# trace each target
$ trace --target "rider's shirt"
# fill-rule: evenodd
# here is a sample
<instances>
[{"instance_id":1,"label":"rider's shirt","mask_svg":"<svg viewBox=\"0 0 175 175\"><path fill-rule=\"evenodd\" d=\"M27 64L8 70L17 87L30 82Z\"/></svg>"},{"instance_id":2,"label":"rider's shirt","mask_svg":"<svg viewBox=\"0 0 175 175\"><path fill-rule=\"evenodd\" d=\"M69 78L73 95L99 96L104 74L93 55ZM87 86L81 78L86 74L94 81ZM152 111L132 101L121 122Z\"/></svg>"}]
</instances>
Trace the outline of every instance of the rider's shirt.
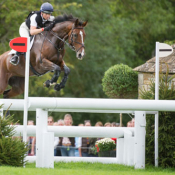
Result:
<instances>
[{"instance_id":1,"label":"rider's shirt","mask_svg":"<svg viewBox=\"0 0 175 175\"><path fill-rule=\"evenodd\" d=\"M41 12L39 11L34 13L26 19L26 24L29 29L30 29L30 26L34 26L38 28L44 27L45 22L49 21L53 21L55 17L54 16L50 16L49 20L45 20L42 16Z\"/></svg>"}]
</instances>

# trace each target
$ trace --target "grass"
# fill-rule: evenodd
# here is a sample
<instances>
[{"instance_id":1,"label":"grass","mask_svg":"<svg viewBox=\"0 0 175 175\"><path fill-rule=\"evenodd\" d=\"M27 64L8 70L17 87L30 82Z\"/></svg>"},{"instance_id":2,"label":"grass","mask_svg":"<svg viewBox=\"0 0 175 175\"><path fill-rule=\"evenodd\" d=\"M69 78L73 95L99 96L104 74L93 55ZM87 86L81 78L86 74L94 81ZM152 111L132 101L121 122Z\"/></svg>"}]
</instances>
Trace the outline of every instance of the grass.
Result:
<instances>
[{"instance_id":1,"label":"grass","mask_svg":"<svg viewBox=\"0 0 175 175\"><path fill-rule=\"evenodd\" d=\"M140 169L135 170L134 167L132 167L121 165L111 164L91 163L80 163L82 162L74 163L65 163L61 162L59 163L55 163L54 168L54 169L39 168L35 168L35 164L27 164L25 168L17 167L5 166L1 166L0 169L0 174L3 175L54 175L109 175L107 174L112 175L116 174L123 175L172 175L170 174L175 175L175 169L171 168L164 169L162 168L157 168L150 166L146 167L145 171Z\"/></svg>"}]
</instances>

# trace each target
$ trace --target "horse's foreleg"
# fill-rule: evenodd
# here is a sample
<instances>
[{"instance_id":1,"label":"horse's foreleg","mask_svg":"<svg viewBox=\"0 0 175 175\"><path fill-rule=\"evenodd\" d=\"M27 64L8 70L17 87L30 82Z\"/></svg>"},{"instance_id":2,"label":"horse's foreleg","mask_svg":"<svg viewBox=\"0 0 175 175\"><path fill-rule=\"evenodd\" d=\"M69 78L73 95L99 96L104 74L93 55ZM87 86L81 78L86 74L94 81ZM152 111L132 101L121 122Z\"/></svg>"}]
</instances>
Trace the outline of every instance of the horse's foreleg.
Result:
<instances>
[{"instance_id":1,"label":"horse's foreleg","mask_svg":"<svg viewBox=\"0 0 175 175\"><path fill-rule=\"evenodd\" d=\"M70 70L64 63L63 69L64 67L64 76L60 84L56 84L54 87L54 89L58 91L63 88L64 88L68 78L69 72L70 74Z\"/></svg>"},{"instance_id":2,"label":"horse's foreleg","mask_svg":"<svg viewBox=\"0 0 175 175\"><path fill-rule=\"evenodd\" d=\"M44 86L49 87L52 85L56 84L56 83L61 72L61 69L58 65L55 70L55 72L51 80L47 80L44 84Z\"/></svg>"},{"instance_id":3,"label":"horse's foreleg","mask_svg":"<svg viewBox=\"0 0 175 175\"><path fill-rule=\"evenodd\" d=\"M59 76L61 72L61 67L57 65L46 59L41 60L44 62L40 65L40 69L42 69L46 71L54 71L54 74L52 78L50 79L52 80L47 80L44 84L45 87L49 87L57 82Z\"/></svg>"}]
</instances>

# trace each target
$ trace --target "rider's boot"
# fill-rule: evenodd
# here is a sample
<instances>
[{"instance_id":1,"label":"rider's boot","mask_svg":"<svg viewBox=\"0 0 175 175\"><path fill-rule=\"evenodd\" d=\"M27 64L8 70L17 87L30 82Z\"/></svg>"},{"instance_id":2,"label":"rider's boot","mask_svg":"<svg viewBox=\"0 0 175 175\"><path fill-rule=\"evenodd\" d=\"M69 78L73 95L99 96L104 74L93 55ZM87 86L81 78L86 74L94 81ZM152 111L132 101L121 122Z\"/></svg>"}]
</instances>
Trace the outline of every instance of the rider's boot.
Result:
<instances>
[{"instance_id":1,"label":"rider's boot","mask_svg":"<svg viewBox=\"0 0 175 175\"><path fill-rule=\"evenodd\" d=\"M17 65L19 64L19 59L20 61L19 55L20 57L20 52L16 52L16 54L11 58L10 63L16 66Z\"/></svg>"}]
</instances>

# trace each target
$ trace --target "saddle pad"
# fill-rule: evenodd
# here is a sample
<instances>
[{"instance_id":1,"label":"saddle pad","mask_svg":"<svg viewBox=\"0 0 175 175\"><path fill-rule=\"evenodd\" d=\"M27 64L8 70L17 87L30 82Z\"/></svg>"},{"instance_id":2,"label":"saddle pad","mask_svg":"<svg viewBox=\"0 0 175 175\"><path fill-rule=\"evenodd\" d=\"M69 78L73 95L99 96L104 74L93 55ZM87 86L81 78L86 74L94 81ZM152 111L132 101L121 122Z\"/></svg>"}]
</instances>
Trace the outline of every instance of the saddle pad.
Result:
<instances>
[{"instance_id":1,"label":"saddle pad","mask_svg":"<svg viewBox=\"0 0 175 175\"><path fill-rule=\"evenodd\" d=\"M36 35L34 35L30 37L30 51L31 49L32 48L35 36ZM16 51L12 49L8 54L8 55L15 54L16 54Z\"/></svg>"}]
</instances>

